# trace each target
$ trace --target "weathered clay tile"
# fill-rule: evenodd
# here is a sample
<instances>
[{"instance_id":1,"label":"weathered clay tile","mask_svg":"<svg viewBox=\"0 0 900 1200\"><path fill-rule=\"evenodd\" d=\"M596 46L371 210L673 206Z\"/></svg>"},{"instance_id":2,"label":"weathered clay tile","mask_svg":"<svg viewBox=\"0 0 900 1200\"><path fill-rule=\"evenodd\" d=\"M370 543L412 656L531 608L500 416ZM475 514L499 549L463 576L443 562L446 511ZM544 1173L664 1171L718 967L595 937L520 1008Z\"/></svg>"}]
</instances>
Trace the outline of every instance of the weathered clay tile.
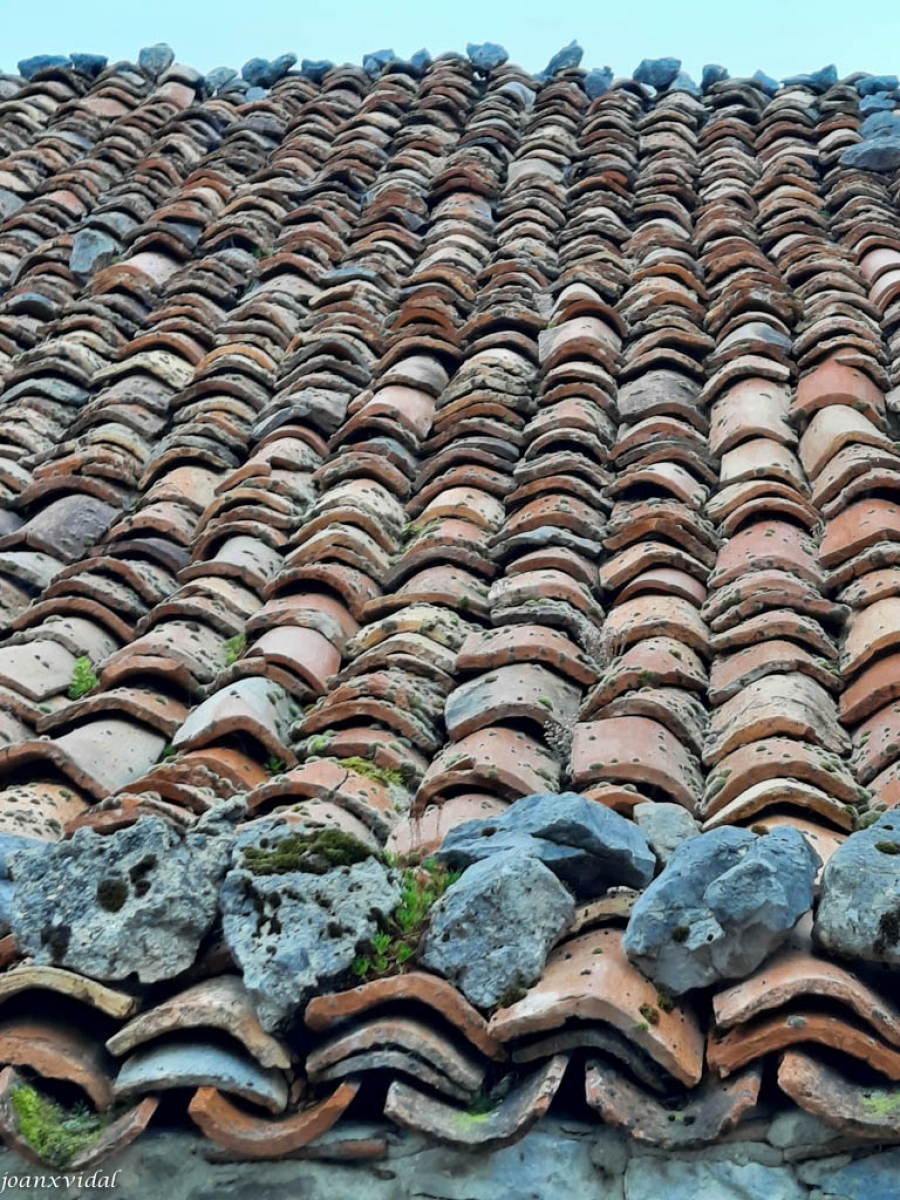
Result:
<instances>
[{"instance_id":1,"label":"weathered clay tile","mask_svg":"<svg viewBox=\"0 0 900 1200\"><path fill-rule=\"evenodd\" d=\"M359 1089L359 1080L341 1082L329 1096L277 1120L251 1114L231 1101L214 1086L203 1086L197 1089L189 1105L190 1116L205 1135L216 1144L238 1153L245 1159L263 1159L283 1157L307 1145L326 1132L338 1121L354 1099Z\"/></svg>"}]
</instances>

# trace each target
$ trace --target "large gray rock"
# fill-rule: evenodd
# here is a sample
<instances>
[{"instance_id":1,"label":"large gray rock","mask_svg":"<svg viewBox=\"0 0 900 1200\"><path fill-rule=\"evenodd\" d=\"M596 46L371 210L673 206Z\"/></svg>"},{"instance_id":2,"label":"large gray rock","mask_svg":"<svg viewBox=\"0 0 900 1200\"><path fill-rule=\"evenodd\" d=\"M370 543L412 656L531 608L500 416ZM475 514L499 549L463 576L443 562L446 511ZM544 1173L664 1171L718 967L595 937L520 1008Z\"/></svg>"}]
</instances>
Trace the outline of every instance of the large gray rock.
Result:
<instances>
[{"instance_id":1,"label":"large gray rock","mask_svg":"<svg viewBox=\"0 0 900 1200\"><path fill-rule=\"evenodd\" d=\"M842 957L900 965L900 815L890 811L867 829L854 833L841 845L828 862L823 872L819 902L813 927L813 939L827 953Z\"/></svg>"},{"instance_id":2,"label":"large gray rock","mask_svg":"<svg viewBox=\"0 0 900 1200\"><path fill-rule=\"evenodd\" d=\"M813 881L821 860L797 830L780 827L761 837L743 828L723 827L681 843L662 873L636 902L622 943L629 957L651 979L675 995L725 979L744 978L784 941L799 917L813 905Z\"/></svg>"},{"instance_id":3,"label":"large gray rock","mask_svg":"<svg viewBox=\"0 0 900 1200\"><path fill-rule=\"evenodd\" d=\"M273 819L254 822L241 836L234 848L233 861L220 893L224 937L256 1003L260 1022L267 1031L284 1030L313 994L343 981L353 962L401 900L400 877L360 845L360 861L329 867L321 875L303 869L264 874L245 857L244 850L273 850L284 839L311 832L302 826L286 826ZM319 867L308 853L304 858L304 867Z\"/></svg>"},{"instance_id":4,"label":"large gray rock","mask_svg":"<svg viewBox=\"0 0 900 1200\"><path fill-rule=\"evenodd\" d=\"M468 821L450 830L436 857L452 869L464 869L479 861L509 850L515 850L539 859L581 899L594 898L613 886L645 887L653 877L657 863L644 835L638 827L609 808L574 793L533 794L515 802L499 818Z\"/></svg>"},{"instance_id":5,"label":"large gray rock","mask_svg":"<svg viewBox=\"0 0 900 1200\"><path fill-rule=\"evenodd\" d=\"M706 1200L805 1200L807 1193L794 1177L788 1166L769 1166L754 1162L704 1161L699 1158L678 1158L671 1156L661 1159L647 1156L633 1158L625 1171L624 1188L625 1200L696 1200L699 1196Z\"/></svg>"},{"instance_id":6,"label":"large gray rock","mask_svg":"<svg viewBox=\"0 0 900 1200\"><path fill-rule=\"evenodd\" d=\"M229 860L235 823L245 811L242 802L229 802L211 809L183 836L162 818L143 817L130 827L103 836L82 828L69 839L47 849L22 851L10 856L9 870L15 882L9 919L19 949L39 963L60 965L101 981L120 981L135 975L142 984L175 977L192 965L202 940L216 917L218 888Z\"/></svg>"},{"instance_id":7,"label":"large gray rock","mask_svg":"<svg viewBox=\"0 0 900 1200\"><path fill-rule=\"evenodd\" d=\"M84 275L90 274L96 269L107 266L120 250L119 244L106 233L89 226L76 232L73 238L70 259L70 268L74 273Z\"/></svg>"},{"instance_id":8,"label":"large gray rock","mask_svg":"<svg viewBox=\"0 0 900 1200\"><path fill-rule=\"evenodd\" d=\"M668 863L680 844L689 838L699 835L701 826L682 805L664 802L644 802L635 806L632 813L636 824L646 838L650 848L664 867Z\"/></svg>"},{"instance_id":9,"label":"large gray rock","mask_svg":"<svg viewBox=\"0 0 900 1200\"><path fill-rule=\"evenodd\" d=\"M864 141L852 146L843 153L840 160L841 166L870 170L878 172L887 172L895 170L900 164L900 136L885 136Z\"/></svg>"},{"instance_id":10,"label":"large gray rock","mask_svg":"<svg viewBox=\"0 0 900 1200\"><path fill-rule=\"evenodd\" d=\"M432 910L430 924L422 946L423 965L453 982L474 1005L488 1009L510 999L539 980L549 950L574 919L573 899L553 873L536 858L520 850L508 850L473 865L445 893Z\"/></svg>"}]
</instances>

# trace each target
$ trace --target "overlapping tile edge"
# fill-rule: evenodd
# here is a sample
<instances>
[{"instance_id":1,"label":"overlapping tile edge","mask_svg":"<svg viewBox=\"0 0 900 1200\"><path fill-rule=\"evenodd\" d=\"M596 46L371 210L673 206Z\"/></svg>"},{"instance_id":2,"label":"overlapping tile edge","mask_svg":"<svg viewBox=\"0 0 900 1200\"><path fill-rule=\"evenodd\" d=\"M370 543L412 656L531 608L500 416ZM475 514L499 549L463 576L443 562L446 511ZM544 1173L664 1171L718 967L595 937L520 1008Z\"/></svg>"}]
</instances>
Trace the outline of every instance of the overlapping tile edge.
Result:
<instances>
[{"instance_id":1,"label":"overlapping tile edge","mask_svg":"<svg viewBox=\"0 0 900 1200\"><path fill-rule=\"evenodd\" d=\"M900 940L898 851L900 527L893 362L900 297L893 82L819 74L784 83L709 76L701 92L669 67L645 63L632 80L599 80L566 55L540 78L478 54L293 72L269 64L260 95L151 57L136 67L43 62L29 80L0 76L0 589L1 887L0 1137L34 1160L21 1105L30 1080L79 1092L109 1118L68 1161L90 1166L141 1134L165 1096L212 1141L245 1158L302 1154L347 1114L373 1111L460 1148L489 1150L521 1138L561 1091L641 1142L679 1148L715 1141L778 1104L796 1103L864 1143L898 1140L900 1017L891 997Z\"/></svg>"}]
</instances>

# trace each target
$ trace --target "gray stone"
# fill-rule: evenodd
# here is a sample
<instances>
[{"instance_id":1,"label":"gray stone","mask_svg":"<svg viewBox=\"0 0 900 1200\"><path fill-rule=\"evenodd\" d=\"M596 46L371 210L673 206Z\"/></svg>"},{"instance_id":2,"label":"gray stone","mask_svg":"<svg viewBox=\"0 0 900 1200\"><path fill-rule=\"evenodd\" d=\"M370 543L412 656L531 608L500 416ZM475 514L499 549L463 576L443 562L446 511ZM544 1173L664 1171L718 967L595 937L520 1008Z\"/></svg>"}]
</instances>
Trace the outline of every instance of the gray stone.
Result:
<instances>
[{"instance_id":1,"label":"gray stone","mask_svg":"<svg viewBox=\"0 0 900 1200\"><path fill-rule=\"evenodd\" d=\"M244 63L241 72L242 78L247 82L250 87L263 87L264 83L270 64L268 60L260 57L254 57Z\"/></svg>"},{"instance_id":2,"label":"gray stone","mask_svg":"<svg viewBox=\"0 0 900 1200\"><path fill-rule=\"evenodd\" d=\"M108 57L101 55L86 53L72 53L71 58L72 67L82 73L95 78L108 66Z\"/></svg>"},{"instance_id":3,"label":"gray stone","mask_svg":"<svg viewBox=\"0 0 900 1200\"><path fill-rule=\"evenodd\" d=\"M425 48L421 48L411 56L410 65L417 74L422 74L432 63L432 57L429 51Z\"/></svg>"},{"instance_id":4,"label":"gray stone","mask_svg":"<svg viewBox=\"0 0 900 1200\"><path fill-rule=\"evenodd\" d=\"M896 102L893 97L885 93L877 93L872 95L861 98L859 106L861 113L866 114L882 111L894 110Z\"/></svg>"},{"instance_id":5,"label":"gray stone","mask_svg":"<svg viewBox=\"0 0 900 1200\"><path fill-rule=\"evenodd\" d=\"M891 137L881 137L852 146L842 154L840 161L842 166L864 169L879 172L890 172L900 166L900 135Z\"/></svg>"},{"instance_id":6,"label":"gray stone","mask_svg":"<svg viewBox=\"0 0 900 1200\"><path fill-rule=\"evenodd\" d=\"M245 96L247 103L266 99L268 95L267 89L260 86L251 86L246 91Z\"/></svg>"},{"instance_id":7,"label":"gray stone","mask_svg":"<svg viewBox=\"0 0 900 1200\"><path fill-rule=\"evenodd\" d=\"M860 96L868 96L880 92L894 92L900 85L897 75L871 75L857 81L856 87Z\"/></svg>"},{"instance_id":8,"label":"gray stone","mask_svg":"<svg viewBox=\"0 0 900 1200\"><path fill-rule=\"evenodd\" d=\"M669 86L669 90L673 92L682 92L699 97L702 93L700 89L688 73L682 70L677 75L673 82Z\"/></svg>"},{"instance_id":9,"label":"gray stone","mask_svg":"<svg viewBox=\"0 0 900 1200\"><path fill-rule=\"evenodd\" d=\"M813 905L813 883L820 860L800 833L791 828L778 828L761 837L744 828L722 827L681 843L662 873L635 903L622 943L628 955L650 979L676 995L726 979L744 978L783 942L801 915Z\"/></svg>"},{"instance_id":10,"label":"gray stone","mask_svg":"<svg viewBox=\"0 0 900 1200\"><path fill-rule=\"evenodd\" d=\"M900 965L900 815L888 811L873 825L850 835L829 860L823 873L813 929L814 940L827 953L846 958Z\"/></svg>"},{"instance_id":11,"label":"gray stone","mask_svg":"<svg viewBox=\"0 0 900 1200\"><path fill-rule=\"evenodd\" d=\"M632 813L635 822L646 838L652 852L663 866L667 864L680 844L689 838L697 836L700 832L700 825L684 807L678 804L663 802L645 802L635 806Z\"/></svg>"},{"instance_id":12,"label":"gray stone","mask_svg":"<svg viewBox=\"0 0 900 1200\"><path fill-rule=\"evenodd\" d=\"M10 867L16 885L10 920L19 948L38 963L60 965L101 981L122 981L135 974L142 984L172 978L192 965L201 942L210 929L216 916L218 886L229 861L235 822L244 814L243 802L232 801L213 807L183 837L168 822L156 817L142 817L132 826L103 836L85 828L47 850L20 852L11 856Z\"/></svg>"},{"instance_id":13,"label":"gray stone","mask_svg":"<svg viewBox=\"0 0 900 1200\"><path fill-rule=\"evenodd\" d=\"M469 43L466 48L468 56L477 70L485 73L502 65L508 60L509 56L508 52L502 45L490 42L479 44Z\"/></svg>"},{"instance_id":14,"label":"gray stone","mask_svg":"<svg viewBox=\"0 0 900 1200\"><path fill-rule=\"evenodd\" d=\"M866 140L875 140L882 137L897 136L900 131L900 118L892 112L880 111L867 116L860 126L859 131L862 138Z\"/></svg>"},{"instance_id":15,"label":"gray stone","mask_svg":"<svg viewBox=\"0 0 900 1200\"><path fill-rule=\"evenodd\" d=\"M287 1028L313 994L349 980L350 966L379 930L381 921L392 913L401 899L400 878L373 856L347 866L338 866L319 875L298 870L266 875L253 872L244 865L244 848L271 849L286 836L305 831L305 826L286 826L275 819L257 820L239 836L220 895L224 937L255 1001L261 1023L268 1032Z\"/></svg>"},{"instance_id":16,"label":"gray stone","mask_svg":"<svg viewBox=\"0 0 900 1200\"><path fill-rule=\"evenodd\" d=\"M639 1157L630 1160L625 1172L625 1200L709 1200L806 1200L806 1192L797 1182L789 1168L767 1166L752 1162L741 1165L730 1162L707 1162L698 1156L679 1158L669 1156L665 1158Z\"/></svg>"},{"instance_id":17,"label":"gray stone","mask_svg":"<svg viewBox=\"0 0 900 1200\"><path fill-rule=\"evenodd\" d=\"M798 1108L791 1108L778 1113L771 1121L766 1137L768 1142L774 1147L784 1150L799 1145L810 1146L823 1145L842 1137L842 1131L826 1124L813 1114Z\"/></svg>"},{"instance_id":18,"label":"gray stone","mask_svg":"<svg viewBox=\"0 0 900 1200\"><path fill-rule=\"evenodd\" d=\"M729 78L729 74L726 68L718 64L706 64L703 68L701 78L701 88L705 93L714 83L723 82Z\"/></svg>"},{"instance_id":19,"label":"gray stone","mask_svg":"<svg viewBox=\"0 0 900 1200\"><path fill-rule=\"evenodd\" d=\"M367 74L372 78L377 78L385 67L397 60L397 55L393 49L384 49L366 54L363 59L363 67Z\"/></svg>"},{"instance_id":20,"label":"gray stone","mask_svg":"<svg viewBox=\"0 0 900 1200\"><path fill-rule=\"evenodd\" d=\"M547 80L553 78L558 72L579 66L583 55L583 49L575 39L552 56L546 68L538 75L538 79Z\"/></svg>"},{"instance_id":21,"label":"gray stone","mask_svg":"<svg viewBox=\"0 0 900 1200\"><path fill-rule=\"evenodd\" d=\"M68 56L52 55L36 55L18 62L18 72L27 80L31 80L38 72L54 68L64 68L71 65L71 61Z\"/></svg>"},{"instance_id":22,"label":"gray stone","mask_svg":"<svg viewBox=\"0 0 900 1200\"><path fill-rule=\"evenodd\" d=\"M139 51L138 64L141 70L151 77L156 78L169 68L174 61L175 55L171 47L165 43L159 43L143 48Z\"/></svg>"},{"instance_id":23,"label":"gray stone","mask_svg":"<svg viewBox=\"0 0 900 1200\"><path fill-rule=\"evenodd\" d=\"M205 76L205 83L207 91L211 94L215 93L226 86L237 77L237 71L233 68L223 66L215 68Z\"/></svg>"},{"instance_id":24,"label":"gray stone","mask_svg":"<svg viewBox=\"0 0 900 1200\"><path fill-rule=\"evenodd\" d=\"M588 72L583 81L583 87L588 97L592 100L606 93L611 87L614 76L610 67L606 66L602 68L595 68Z\"/></svg>"},{"instance_id":25,"label":"gray stone","mask_svg":"<svg viewBox=\"0 0 900 1200\"><path fill-rule=\"evenodd\" d=\"M113 257L120 252L120 245L109 235L91 227L86 227L76 232L73 238L70 259L70 268L75 274L88 275L110 263Z\"/></svg>"},{"instance_id":26,"label":"gray stone","mask_svg":"<svg viewBox=\"0 0 900 1200\"><path fill-rule=\"evenodd\" d=\"M301 62L301 73L315 83L321 83L326 73L334 67L334 63L330 60L315 60L303 59Z\"/></svg>"},{"instance_id":27,"label":"gray stone","mask_svg":"<svg viewBox=\"0 0 900 1200\"><path fill-rule=\"evenodd\" d=\"M855 1160L822 1181L818 1192L813 1194L820 1200L897 1200L900 1171L900 1148L881 1153L874 1154Z\"/></svg>"},{"instance_id":28,"label":"gray stone","mask_svg":"<svg viewBox=\"0 0 900 1200\"><path fill-rule=\"evenodd\" d=\"M634 824L607 807L586 799L576 793L533 794L513 803L498 818L469 821L449 830L437 858L453 869L464 869L479 861L511 849L539 859L582 900L595 898L613 886L645 887L653 877L656 863L643 832Z\"/></svg>"},{"instance_id":29,"label":"gray stone","mask_svg":"<svg viewBox=\"0 0 900 1200\"><path fill-rule=\"evenodd\" d=\"M535 858L513 849L472 865L446 892L434 907L423 945L422 964L453 982L473 1004L481 1008L491 1008L534 984L540 977L549 950L574 919L574 905L570 895L551 871Z\"/></svg>"},{"instance_id":30,"label":"gray stone","mask_svg":"<svg viewBox=\"0 0 900 1200\"><path fill-rule=\"evenodd\" d=\"M761 70L757 70L750 79L767 95L774 96L779 88L779 81L770 76Z\"/></svg>"},{"instance_id":31,"label":"gray stone","mask_svg":"<svg viewBox=\"0 0 900 1200\"><path fill-rule=\"evenodd\" d=\"M638 82L650 85L659 91L668 87L676 78L681 68L681 60L673 57L665 57L658 59L643 59L635 71L633 77Z\"/></svg>"}]
</instances>

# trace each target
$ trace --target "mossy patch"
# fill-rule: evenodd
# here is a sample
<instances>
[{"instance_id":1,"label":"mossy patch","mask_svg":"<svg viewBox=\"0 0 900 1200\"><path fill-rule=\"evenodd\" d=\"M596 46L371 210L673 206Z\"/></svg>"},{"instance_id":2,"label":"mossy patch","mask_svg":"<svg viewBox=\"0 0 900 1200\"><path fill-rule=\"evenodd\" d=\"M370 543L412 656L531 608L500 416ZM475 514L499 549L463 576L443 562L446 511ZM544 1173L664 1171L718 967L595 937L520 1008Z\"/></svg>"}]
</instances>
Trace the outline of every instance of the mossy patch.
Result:
<instances>
[{"instance_id":1,"label":"mossy patch","mask_svg":"<svg viewBox=\"0 0 900 1200\"><path fill-rule=\"evenodd\" d=\"M322 875L339 866L351 866L372 856L373 851L351 835L336 829L331 828L308 832L289 833L269 846L265 839L258 845L243 848L243 867L256 875L271 875L298 872L316 875Z\"/></svg>"},{"instance_id":2,"label":"mossy patch","mask_svg":"<svg viewBox=\"0 0 900 1200\"><path fill-rule=\"evenodd\" d=\"M347 770L363 776L385 786L401 786L403 782L402 774L399 768L389 768L381 767L369 760L358 756L352 756L340 760L340 765Z\"/></svg>"},{"instance_id":3,"label":"mossy patch","mask_svg":"<svg viewBox=\"0 0 900 1200\"><path fill-rule=\"evenodd\" d=\"M27 1084L21 1084L11 1090L11 1100L17 1119L19 1133L44 1163L55 1168L63 1168L78 1154L94 1142L108 1125L111 1117L91 1111L86 1104L77 1104L71 1109L67 1109Z\"/></svg>"},{"instance_id":4,"label":"mossy patch","mask_svg":"<svg viewBox=\"0 0 900 1200\"><path fill-rule=\"evenodd\" d=\"M78 700L93 689L98 684L98 679L93 670L90 659L86 656L81 656L75 660L68 693L69 700Z\"/></svg>"},{"instance_id":5,"label":"mossy patch","mask_svg":"<svg viewBox=\"0 0 900 1200\"><path fill-rule=\"evenodd\" d=\"M874 1095L864 1094L861 1102L867 1113L877 1119L882 1119L896 1114L900 1106L900 1093L888 1094L884 1091L880 1091Z\"/></svg>"},{"instance_id":6,"label":"mossy patch","mask_svg":"<svg viewBox=\"0 0 900 1200\"><path fill-rule=\"evenodd\" d=\"M104 878L97 884L96 893L97 901L101 908L108 912L113 913L120 911L128 899L129 891L128 885L124 880L113 878Z\"/></svg>"},{"instance_id":7,"label":"mossy patch","mask_svg":"<svg viewBox=\"0 0 900 1200\"><path fill-rule=\"evenodd\" d=\"M246 643L246 635L242 633L230 638L223 642L223 648L226 666L231 666L236 662L244 650Z\"/></svg>"}]
</instances>

